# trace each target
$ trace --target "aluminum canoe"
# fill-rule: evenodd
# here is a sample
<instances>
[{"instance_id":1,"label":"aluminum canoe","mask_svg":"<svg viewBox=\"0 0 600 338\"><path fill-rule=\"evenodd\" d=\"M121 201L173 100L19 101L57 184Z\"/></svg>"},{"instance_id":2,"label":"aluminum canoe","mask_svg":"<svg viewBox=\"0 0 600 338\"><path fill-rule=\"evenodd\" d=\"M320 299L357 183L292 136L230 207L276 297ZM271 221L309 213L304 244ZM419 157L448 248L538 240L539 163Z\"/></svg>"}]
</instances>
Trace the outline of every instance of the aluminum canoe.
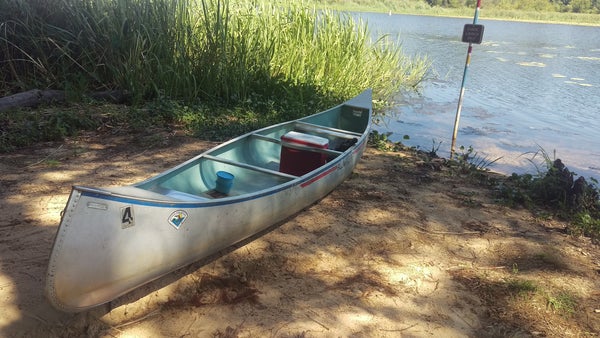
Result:
<instances>
[{"instance_id":1,"label":"aluminum canoe","mask_svg":"<svg viewBox=\"0 0 600 338\"><path fill-rule=\"evenodd\" d=\"M79 312L108 302L142 285L239 242L291 216L324 197L348 177L359 160L366 145L371 126L372 108L371 90L367 90L355 98L323 112L296 120L264 128L233 139L143 182L127 186L101 188L78 186L73 187L62 217L53 245L46 278L45 293L51 304L58 309L68 312ZM282 148L294 150L301 154L317 154L326 160L308 173L290 174L280 170ZM300 144L282 144L281 138L291 131L328 140L328 147L324 149ZM216 191L216 174L220 170L235 176L230 191L226 194Z\"/></svg>"}]
</instances>

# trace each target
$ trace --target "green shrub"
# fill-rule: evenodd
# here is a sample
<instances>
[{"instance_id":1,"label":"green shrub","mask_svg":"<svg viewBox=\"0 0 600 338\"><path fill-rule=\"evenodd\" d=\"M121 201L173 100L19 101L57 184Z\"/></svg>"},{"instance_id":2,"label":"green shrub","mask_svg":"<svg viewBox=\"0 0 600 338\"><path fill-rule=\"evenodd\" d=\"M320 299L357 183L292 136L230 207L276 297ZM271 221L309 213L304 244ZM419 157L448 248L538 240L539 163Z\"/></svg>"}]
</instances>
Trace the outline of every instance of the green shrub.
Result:
<instances>
[{"instance_id":1,"label":"green shrub","mask_svg":"<svg viewBox=\"0 0 600 338\"><path fill-rule=\"evenodd\" d=\"M488 171L491 166L496 162L501 159L501 157L491 160L486 156L482 156L477 153L471 145L467 149L463 146L459 147L460 153L453 154L452 163L453 167L457 169L459 173L468 173L484 171Z\"/></svg>"},{"instance_id":2,"label":"green shrub","mask_svg":"<svg viewBox=\"0 0 600 338\"><path fill-rule=\"evenodd\" d=\"M577 304L577 300L571 294L564 292L554 295L547 295L547 306L554 311L558 312L566 316L571 316L575 312Z\"/></svg>"},{"instance_id":3,"label":"green shrub","mask_svg":"<svg viewBox=\"0 0 600 338\"><path fill-rule=\"evenodd\" d=\"M525 174L521 175L513 174L498 186L499 196L504 203L511 206L522 205L529 208L537 207L543 208L564 219L570 221L569 231L574 234L590 236L594 241L600 240L600 193L595 179L590 179L591 183L582 176L575 178L577 174L572 172L558 159L552 160L542 149L543 161L546 166L545 172L537 166L537 175Z\"/></svg>"},{"instance_id":4,"label":"green shrub","mask_svg":"<svg viewBox=\"0 0 600 338\"><path fill-rule=\"evenodd\" d=\"M590 237L596 241L600 241L600 214L597 213L594 215L587 211L582 211L584 212L579 212L573 216L572 225L569 229L570 232L575 235L584 235Z\"/></svg>"}]
</instances>

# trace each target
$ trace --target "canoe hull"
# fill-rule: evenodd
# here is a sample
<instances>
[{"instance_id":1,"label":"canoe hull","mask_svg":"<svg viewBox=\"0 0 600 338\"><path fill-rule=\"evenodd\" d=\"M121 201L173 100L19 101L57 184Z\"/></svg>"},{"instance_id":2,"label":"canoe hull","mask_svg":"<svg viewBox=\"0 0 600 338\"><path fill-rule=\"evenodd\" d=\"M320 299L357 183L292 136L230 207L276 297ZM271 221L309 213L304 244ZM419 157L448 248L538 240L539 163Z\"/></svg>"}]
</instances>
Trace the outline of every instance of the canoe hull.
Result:
<instances>
[{"instance_id":1,"label":"canoe hull","mask_svg":"<svg viewBox=\"0 0 600 338\"><path fill-rule=\"evenodd\" d=\"M362 136L353 148L316 170L279 186L234 198L215 199L208 202L162 200L151 195L144 197L133 197L120 191L81 187L73 187L57 233L48 268L46 294L52 305L61 310L69 312L78 312L110 301L146 283L184 266L206 257L247 238L297 213L325 196L348 177L359 160L366 146L367 138Z\"/></svg>"}]
</instances>

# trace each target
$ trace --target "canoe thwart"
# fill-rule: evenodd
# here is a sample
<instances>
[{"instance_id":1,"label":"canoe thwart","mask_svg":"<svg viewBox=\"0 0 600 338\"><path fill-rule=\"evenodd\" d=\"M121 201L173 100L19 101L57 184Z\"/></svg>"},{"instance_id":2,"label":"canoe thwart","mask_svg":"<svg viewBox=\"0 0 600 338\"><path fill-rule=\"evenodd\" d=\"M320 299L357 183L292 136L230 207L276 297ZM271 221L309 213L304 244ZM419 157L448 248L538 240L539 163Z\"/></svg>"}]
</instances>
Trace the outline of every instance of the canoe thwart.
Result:
<instances>
[{"instance_id":1,"label":"canoe thwart","mask_svg":"<svg viewBox=\"0 0 600 338\"><path fill-rule=\"evenodd\" d=\"M245 163L235 161L211 155L205 154L204 158L218 162L246 169L257 171L259 172L286 178L293 179L297 178L298 176L288 174L273 170L253 165Z\"/></svg>"}]
</instances>

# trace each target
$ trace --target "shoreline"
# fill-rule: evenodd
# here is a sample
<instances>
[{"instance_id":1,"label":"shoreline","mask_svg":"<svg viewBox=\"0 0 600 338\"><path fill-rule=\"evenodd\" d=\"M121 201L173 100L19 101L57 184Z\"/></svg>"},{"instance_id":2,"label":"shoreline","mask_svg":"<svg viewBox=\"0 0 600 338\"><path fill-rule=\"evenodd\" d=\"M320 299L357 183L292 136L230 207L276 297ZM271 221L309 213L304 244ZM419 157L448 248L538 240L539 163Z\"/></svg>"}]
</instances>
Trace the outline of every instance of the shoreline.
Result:
<instances>
[{"instance_id":1,"label":"shoreline","mask_svg":"<svg viewBox=\"0 0 600 338\"><path fill-rule=\"evenodd\" d=\"M600 27L600 15L598 15L599 23L578 23L562 21L549 21L545 20L523 19L516 19L496 17L485 17L485 15L480 14L478 19L481 20L497 21L518 22L528 23L545 24L568 25L588 27ZM473 16L449 15L416 14L412 13L397 12L390 15L403 15L418 16L439 17L456 18L473 19ZM369 13L377 13L386 14L383 12L371 12Z\"/></svg>"},{"instance_id":2,"label":"shoreline","mask_svg":"<svg viewBox=\"0 0 600 338\"><path fill-rule=\"evenodd\" d=\"M328 7L320 6L314 8L321 9L327 9L340 12L371 13L379 14L398 15L423 16L432 17L440 17L473 19L474 15L445 13L427 13L427 11L422 13L408 10L406 11L394 11L392 10L388 12L375 10L368 7L359 7L355 9L351 9L340 7ZM486 20L501 21L516 22L533 23L546 24L569 25L591 27L600 27L600 14L597 14L597 22L578 22L558 20L559 21L549 20L540 20L524 18L522 19L516 19L508 17L494 16L492 11L492 17L486 17L485 8L482 8L479 16L479 20ZM473 14L475 11L473 8Z\"/></svg>"}]
</instances>

